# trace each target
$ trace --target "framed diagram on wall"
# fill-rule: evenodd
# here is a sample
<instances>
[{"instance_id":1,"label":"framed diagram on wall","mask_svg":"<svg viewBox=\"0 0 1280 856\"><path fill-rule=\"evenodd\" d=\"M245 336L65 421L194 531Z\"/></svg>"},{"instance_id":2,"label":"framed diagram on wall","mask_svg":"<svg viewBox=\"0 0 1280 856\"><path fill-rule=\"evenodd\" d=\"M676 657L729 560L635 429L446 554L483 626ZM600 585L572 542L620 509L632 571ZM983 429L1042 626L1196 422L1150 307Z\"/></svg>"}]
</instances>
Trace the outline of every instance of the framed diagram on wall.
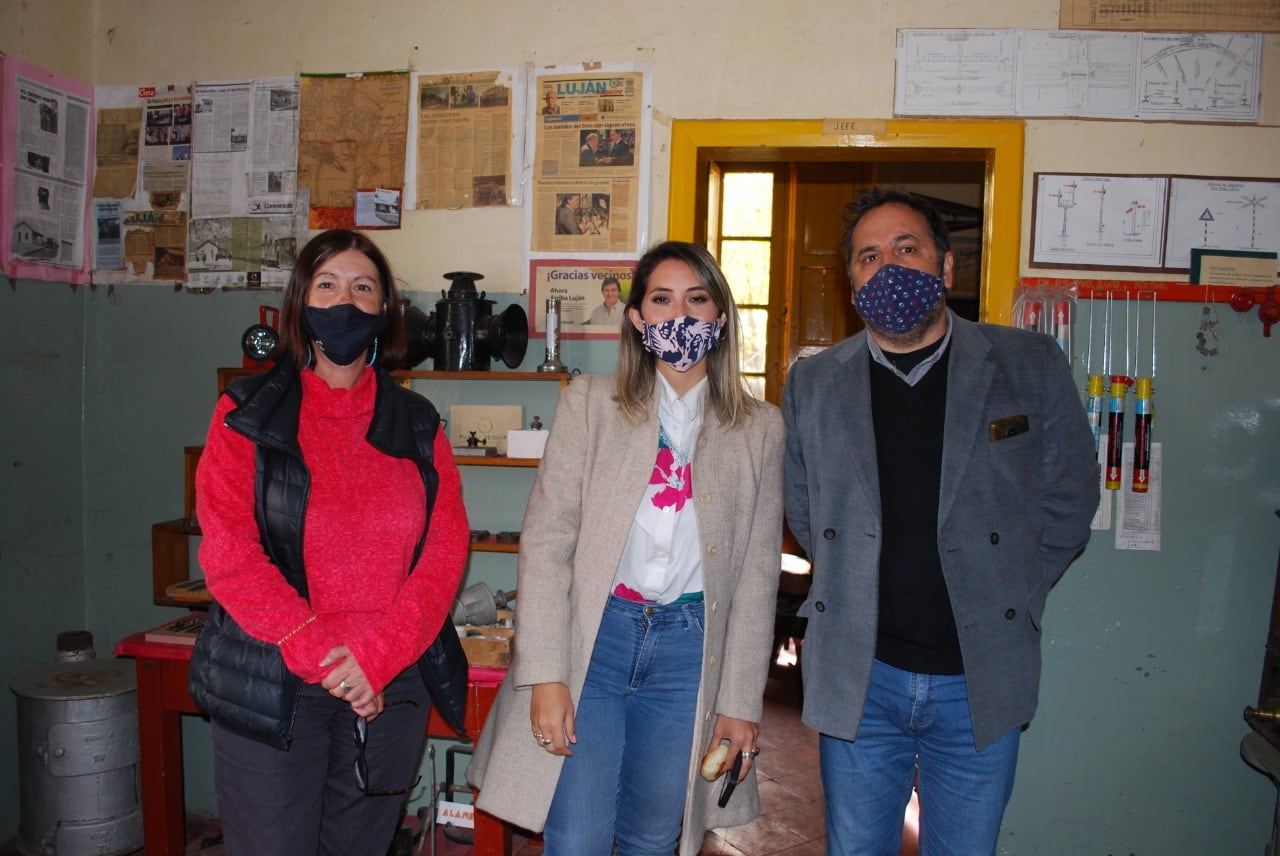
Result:
<instances>
[{"instance_id":1,"label":"framed diagram on wall","mask_svg":"<svg viewBox=\"0 0 1280 856\"><path fill-rule=\"evenodd\" d=\"M1213 250L1226 252L1269 253L1280 251L1280 207L1269 201L1280 197L1280 179L1212 176L1034 173L1030 267L1039 268L1107 269L1175 273L1190 271L1194 250Z\"/></svg>"},{"instance_id":2,"label":"framed diagram on wall","mask_svg":"<svg viewBox=\"0 0 1280 856\"><path fill-rule=\"evenodd\" d=\"M1275 203L1280 197L1280 180L1172 176L1170 180L1165 265L1170 270L1188 270L1191 266L1193 248L1212 250L1248 252L1280 252L1280 207Z\"/></svg>"},{"instance_id":3,"label":"framed diagram on wall","mask_svg":"<svg viewBox=\"0 0 1280 856\"><path fill-rule=\"evenodd\" d=\"M1137 270L1159 270L1163 265L1165 213L1168 179L1162 176L1050 173L1036 173L1034 179L1032 215L1031 267L1110 268Z\"/></svg>"}]
</instances>

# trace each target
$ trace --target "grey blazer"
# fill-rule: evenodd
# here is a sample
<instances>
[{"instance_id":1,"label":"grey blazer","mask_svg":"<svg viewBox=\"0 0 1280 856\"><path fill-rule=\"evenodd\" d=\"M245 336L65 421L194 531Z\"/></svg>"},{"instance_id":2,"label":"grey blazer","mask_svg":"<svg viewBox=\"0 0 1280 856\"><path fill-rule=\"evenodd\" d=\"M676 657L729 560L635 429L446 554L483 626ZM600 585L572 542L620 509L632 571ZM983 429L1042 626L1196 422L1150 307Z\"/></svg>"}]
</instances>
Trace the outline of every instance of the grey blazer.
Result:
<instances>
[{"instance_id":1,"label":"grey blazer","mask_svg":"<svg viewBox=\"0 0 1280 856\"><path fill-rule=\"evenodd\" d=\"M1031 720L1036 709L1041 666L1040 624L1048 591L1087 542L1099 497L1099 478L1092 438L1067 360L1051 337L1007 327L974 324L952 316L937 538L942 568L957 623L977 749ZM870 414L869 354L865 331L793 367L784 389L784 417L788 428L785 497L788 524L813 561L813 586L799 613L808 619L802 661L805 690L803 721L819 731L845 740L854 740L861 719L876 642L881 519L874 430ZM1025 415L1028 431L995 441L988 434L992 421Z\"/></svg>"},{"instance_id":2,"label":"grey blazer","mask_svg":"<svg viewBox=\"0 0 1280 856\"><path fill-rule=\"evenodd\" d=\"M478 808L534 831L543 829L563 760L544 751L532 737L529 689L536 683L564 681L577 704L601 618L634 516L652 472L659 437L656 401L642 425L629 424L612 398L616 381L612 376L575 379L562 393L524 519L519 559L514 657L469 765L467 779L479 788ZM715 807L720 783L703 782L697 771L717 714L760 722L780 570L784 429L778 408L762 404L743 428L729 431L706 411L693 455L693 483L704 575L705 629L697 724L691 746L681 854L698 854L704 829L748 823L760 812L754 768L725 809Z\"/></svg>"}]
</instances>

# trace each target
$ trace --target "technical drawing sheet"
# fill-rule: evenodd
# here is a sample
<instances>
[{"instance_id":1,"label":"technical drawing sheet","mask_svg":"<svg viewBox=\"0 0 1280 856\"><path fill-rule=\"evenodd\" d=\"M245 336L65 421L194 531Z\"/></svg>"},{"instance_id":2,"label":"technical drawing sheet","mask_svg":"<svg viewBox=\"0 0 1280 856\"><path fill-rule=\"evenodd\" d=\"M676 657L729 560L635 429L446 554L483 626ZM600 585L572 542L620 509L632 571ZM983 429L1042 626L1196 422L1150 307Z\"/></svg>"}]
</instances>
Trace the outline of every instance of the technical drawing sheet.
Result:
<instances>
[{"instance_id":1,"label":"technical drawing sheet","mask_svg":"<svg viewBox=\"0 0 1280 856\"><path fill-rule=\"evenodd\" d=\"M895 112L901 115L1011 115L1015 107L1016 30L899 30L897 36L895 102Z\"/></svg>"},{"instance_id":2,"label":"technical drawing sheet","mask_svg":"<svg viewBox=\"0 0 1280 856\"><path fill-rule=\"evenodd\" d=\"M1096 175L1037 174L1033 263L1073 266L1110 265L1144 268L1162 267L1162 245L1167 179L1159 177Z\"/></svg>"},{"instance_id":3,"label":"technical drawing sheet","mask_svg":"<svg viewBox=\"0 0 1280 856\"><path fill-rule=\"evenodd\" d=\"M1142 119L1178 119L1194 121L1258 121L1262 35L1258 33L1142 33L1141 38L1141 68L1139 114Z\"/></svg>"},{"instance_id":4,"label":"technical drawing sheet","mask_svg":"<svg viewBox=\"0 0 1280 856\"><path fill-rule=\"evenodd\" d=\"M1280 181L1267 181L1176 177L1171 180L1165 265L1172 268L1190 268L1191 248L1272 252L1280 251Z\"/></svg>"},{"instance_id":5,"label":"technical drawing sheet","mask_svg":"<svg viewBox=\"0 0 1280 856\"><path fill-rule=\"evenodd\" d=\"M1040 116L1202 122L1256 122L1259 117L1262 34L1255 32L1140 33L1079 30L901 30L896 34L894 114L898 115L991 116Z\"/></svg>"},{"instance_id":6,"label":"technical drawing sheet","mask_svg":"<svg viewBox=\"0 0 1280 856\"><path fill-rule=\"evenodd\" d=\"M1079 116L1131 118L1136 110L1137 95L1134 85L1137 75L1139 41L1136 34L1077 31L1024 31L1019 38L1021 60L1017 86L1017 115Z\"/></svg>"}]
</instances>

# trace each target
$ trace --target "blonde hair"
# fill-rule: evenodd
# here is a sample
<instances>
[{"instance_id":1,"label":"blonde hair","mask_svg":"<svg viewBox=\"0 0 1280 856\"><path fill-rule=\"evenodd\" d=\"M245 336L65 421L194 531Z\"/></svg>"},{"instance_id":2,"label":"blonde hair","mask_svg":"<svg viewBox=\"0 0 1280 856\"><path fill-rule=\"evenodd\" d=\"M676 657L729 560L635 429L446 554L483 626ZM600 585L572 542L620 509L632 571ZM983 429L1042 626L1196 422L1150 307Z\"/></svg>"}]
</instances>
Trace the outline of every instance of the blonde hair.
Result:
<instances>
[{"instance_id":1,"label":"blonde hair","mask_svg":"<svg viewBox=\"0 0 1280 856\"><path fill-rule=\"evenodd\" d=\"M709 403L721 424L730 427L739 427L758 404L749 391L739 369L741 331L737 309L729 285L714 258L704 247L685 242L667 241L652 247L641 257L636 268L624 313L629 320L632 308L639 312L654 270L663 262L672 260L684 263L704 287L725 318L717 344L706 356L707 366ZM634 424L642 422L648 415L655 382L657 358L644 347L641 334L628 319L621 325L617 387L613 398L626 418Z\"/></svg>"}]
</instances>

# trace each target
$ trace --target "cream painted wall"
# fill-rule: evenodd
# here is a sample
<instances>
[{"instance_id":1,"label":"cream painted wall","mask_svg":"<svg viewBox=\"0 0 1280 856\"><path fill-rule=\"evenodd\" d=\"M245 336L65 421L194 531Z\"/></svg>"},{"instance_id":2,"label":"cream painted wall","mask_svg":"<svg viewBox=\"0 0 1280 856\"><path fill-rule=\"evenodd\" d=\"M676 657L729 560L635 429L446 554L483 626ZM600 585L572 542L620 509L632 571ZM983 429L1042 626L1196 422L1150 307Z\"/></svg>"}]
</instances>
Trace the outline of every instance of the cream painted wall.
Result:
<instances>
[{"instance_id":1,"label":"cream painted wall","mask_svg":"<svg viewBox=\"0 0 1280 856\"><path fill-rule=\"evenodd\" d=\"M390 69L455 70L501 66L540 66L598 60L653 63L655 129L650 239L665 235L667 174L664 148L671 118L881 118L893 116L893 50L897 28L1057 27L1058 1L1006 2L905 0L901 2L814 2L653 0L643 3L566 4L504 0L485 4L484 25L471 4L382 0L356 5L340 0L190 2L186 0L0 0L1 49L39 61L56 71L104 84ZM1023 273L1029 229L1034 171L1148 172L1280 176L1280 86L1266 87L1268 128L1125 122L1028 121L1024 194ZM523 282L522 211L515 209L460 212L408 212L401 230L379 235L411 291L442 288L441 272L458 269L483 270L492 289ZM1264 69L1280 67L1280 35L1267 37Z\"/></svg>"},{"instance_id":2,"label":"cream painted wall","mask_svg":"<svg viewBox=\"0 0 1280 856\"><path fill-rule=\"evenodd\" d=\"M84 81L94 81L94 66L92 49L94 4L88 0L3 0L0 4L0 53L11 54L35 62L51 71Z\"/></svg>"},{"instance_id":3,"label":"cream painted wall","mask_svg":"<svg viewBox=\"0 0 1280 856\"><path fill-rule=\"evenodd\" d=\"M1069 276L1069 271L1031 271L1027 264L1035 172L1079 172L1151 174L1179 174L1232 177L1280 178L1280 127L1232 127L1170 123L1056 121L1027 122L1025 148L1024 206L1021 260L1023 275ZM1280 67L1280 53L1272 51L1270 68ZM1177 275L1145 277L1173 281ZM1108 276L1096 271L1081 274L1087 277ZM1133 274L1120 272L1115 278L1130 278ZM1270 80L1280 81L1280 73L1271 73Z\"/></svg>"}]
</instances>

